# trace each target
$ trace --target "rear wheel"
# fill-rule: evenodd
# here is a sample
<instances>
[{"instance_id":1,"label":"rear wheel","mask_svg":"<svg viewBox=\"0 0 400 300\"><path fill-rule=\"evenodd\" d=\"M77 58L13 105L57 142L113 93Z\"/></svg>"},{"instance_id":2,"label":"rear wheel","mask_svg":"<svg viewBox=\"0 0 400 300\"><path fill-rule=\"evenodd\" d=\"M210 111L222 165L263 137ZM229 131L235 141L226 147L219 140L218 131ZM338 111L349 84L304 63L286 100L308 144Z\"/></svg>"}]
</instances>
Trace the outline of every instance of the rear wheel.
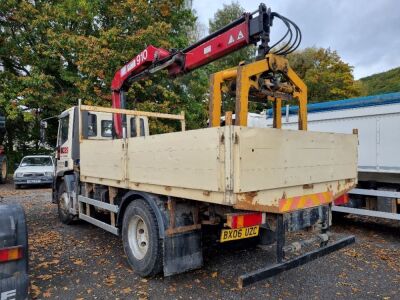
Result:
<instances>
[{"instance_id":1,"label":"rear wheel","mask_svg":"<svg viewBox=\"0 0 400 300\"><path fill-rule=\"evenodd\" d=\"M159 230L157 220L154 212L150 206L141 198L130 203L125 212L123 220L122 235L124 250L128 258L128 262L139 275L144 277L156 275L162 271L162 241L159 236Z\"/></svg>"},{"instance_id":2,"label":"rear wheel","mask_svg":"<svg viewBox=\"0 0 400 300\"><path fill-rule=\"evenodd\" d=\"M8 170L7 169L7 159L4 155L3 157L0 157L0 183L5 183L7 175Z\"/></svg>"},{"instance_id":3,"label":"rear wheel","mask_svg":"<svg viewBox=\"0 0 400 300\"><path fill-rule=\"evenodd\" d=\"M73 220L73 216L69 211L70 206L71 208L71 200L66 190L64 181L62 181L59 185L57 190L58 194L58 213L60 221L65 224L70 224Z\"/></svg>"}]
</instances>

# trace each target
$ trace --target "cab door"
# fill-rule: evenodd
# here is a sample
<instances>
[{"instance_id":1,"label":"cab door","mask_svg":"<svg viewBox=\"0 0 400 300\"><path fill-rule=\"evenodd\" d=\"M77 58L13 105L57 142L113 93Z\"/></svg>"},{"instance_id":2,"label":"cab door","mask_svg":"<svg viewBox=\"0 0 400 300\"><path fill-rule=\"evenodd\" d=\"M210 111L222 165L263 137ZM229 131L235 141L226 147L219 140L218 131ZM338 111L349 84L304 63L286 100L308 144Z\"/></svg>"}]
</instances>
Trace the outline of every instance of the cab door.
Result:
<instances>
[{"instance_id":1,"label":"cab door","mask_svg":"<svg viewBox=\"0 0 400 300\"><path fill-rule=\"evenodd\" d=\"M73 161L72 156L73 148L72 150L73 133L74 109L69 109L61 114L59 118L59 123L56 153L56 174L61 175L67 171L73 170Z\"/></svg>"}]
</instances>

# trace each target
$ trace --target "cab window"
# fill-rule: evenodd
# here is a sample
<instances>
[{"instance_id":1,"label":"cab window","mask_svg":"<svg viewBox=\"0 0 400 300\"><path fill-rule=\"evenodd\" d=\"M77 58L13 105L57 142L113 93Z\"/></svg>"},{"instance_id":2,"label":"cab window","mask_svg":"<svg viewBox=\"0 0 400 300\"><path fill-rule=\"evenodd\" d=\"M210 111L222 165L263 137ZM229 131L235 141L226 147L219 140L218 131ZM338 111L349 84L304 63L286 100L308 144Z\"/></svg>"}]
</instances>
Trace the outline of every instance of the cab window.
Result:
<instances>
[{"instance_id":1,"label":"cab window","mask_svg":"<svg viewBox=\"0 0 400 300\"><path fill-rule=\"evenodd\" d=\"M132 137L136 137L136 118L134 117L130 119L130 136ZM145 136L145 133L144 122L143 118L141 118L139 119L140 125L140 136Z\"/></svg>"},{"instance_id":2,"label":"cab window","mask_svg":"<svg viewBox=\"0 0 400 300\"><path fill-rule=\"evenodd\" d=\"M104 137L112 137L112 121L110 120L102 120L101 123L101 136Z\"/></svg>"},{"instance_id":3,"label":"cab window","mask_svg":"<svg viewBox=\"0 0 400 300\"><path fill-rule=\"evenodd\" d=\"M97 136L97 116L94 114L90 114L89 112L88 119L88 136L93 137L93 136Z\"/></svg>"},{"instance_id":4,"label":"cab window","mask_svg":"<svg viewBox=\"0 0 400 300\"><path fill-rule=\"evenodd\" d=\"M66 116L61 118L60 121L60 145L64 144L68 139L69 123L69 115Z\"/></svg>"}]
</instances>

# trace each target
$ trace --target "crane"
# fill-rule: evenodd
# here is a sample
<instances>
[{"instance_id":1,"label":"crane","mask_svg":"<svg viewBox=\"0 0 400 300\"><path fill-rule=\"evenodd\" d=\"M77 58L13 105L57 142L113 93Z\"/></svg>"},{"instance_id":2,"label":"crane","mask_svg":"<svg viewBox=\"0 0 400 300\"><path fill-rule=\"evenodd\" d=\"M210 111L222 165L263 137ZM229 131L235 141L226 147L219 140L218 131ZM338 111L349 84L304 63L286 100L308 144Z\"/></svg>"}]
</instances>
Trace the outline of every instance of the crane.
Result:
<instances>
[{"instance_id":1,"label":"crane","mask_svg":"<svg viewBox=\"0 0 400 300\"><path fill-rule=\"evenodd\" d=\"M279 55L285 55L290 53L297 49L301 41L301 33L299 28L294 22L279 14L270 10L265 4L261 3L256 11L249 13L244 13L241 17L222 28L216 31L182 50L168 50L150 45L131 60L116 72L111 84L112 94L112 108L125 108L126 100L126 94L132 83L138 80L143 79L159 71L166 69L169 76L175 77L189 72L245 47L258 44L258 54L257 59L262 59L273 49L273 53ZM269 47L270 37L270 31L274 18L280 19L287 28L285 35L273 45ZM117 137L122 137L123 120L121 115L115 114L113 118L114 124L114 129ZM280 44L288 38L283 46ZM277 45L279 49L274 49Z\"/></svg>"}]
</instances>

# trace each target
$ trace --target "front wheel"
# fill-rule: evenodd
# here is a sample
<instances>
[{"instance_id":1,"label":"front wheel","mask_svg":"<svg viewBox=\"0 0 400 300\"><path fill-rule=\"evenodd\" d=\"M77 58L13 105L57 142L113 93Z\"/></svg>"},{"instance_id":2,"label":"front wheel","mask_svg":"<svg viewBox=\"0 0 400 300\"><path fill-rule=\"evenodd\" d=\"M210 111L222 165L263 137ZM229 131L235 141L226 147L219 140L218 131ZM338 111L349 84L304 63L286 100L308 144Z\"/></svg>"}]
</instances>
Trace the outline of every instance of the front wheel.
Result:
<instances>
[{"instance_id":1,"label":"front wheel","mask_svg":"<svg viewBox=\"0 0 400 300\"><path fill-rule=\"evenodd\" d=\"M71 200L66 190L64 181L59 184L57 191L58 197L57 201L58 205L58 215L61 222L65 224L70 224L73 220L73 216L69 211L70 206L71 208Z\"/></svg>"},{"instance_id":2,"label":"front wheel","mask_svg":"<svg viewBox=\"0 0 400 300\"><path fill-rule=\"evenodd\" d=\"M131 266L140 276L145 277L156 275L162 271L163 258L162 257L162 241L159 236L159 229L156 217L154 212L150 205L142 199L138 199L129 204L126 210L123 218L122 235L123 245L125 253L128 257L128 261Z\"/></svg>"}]
</instances>

